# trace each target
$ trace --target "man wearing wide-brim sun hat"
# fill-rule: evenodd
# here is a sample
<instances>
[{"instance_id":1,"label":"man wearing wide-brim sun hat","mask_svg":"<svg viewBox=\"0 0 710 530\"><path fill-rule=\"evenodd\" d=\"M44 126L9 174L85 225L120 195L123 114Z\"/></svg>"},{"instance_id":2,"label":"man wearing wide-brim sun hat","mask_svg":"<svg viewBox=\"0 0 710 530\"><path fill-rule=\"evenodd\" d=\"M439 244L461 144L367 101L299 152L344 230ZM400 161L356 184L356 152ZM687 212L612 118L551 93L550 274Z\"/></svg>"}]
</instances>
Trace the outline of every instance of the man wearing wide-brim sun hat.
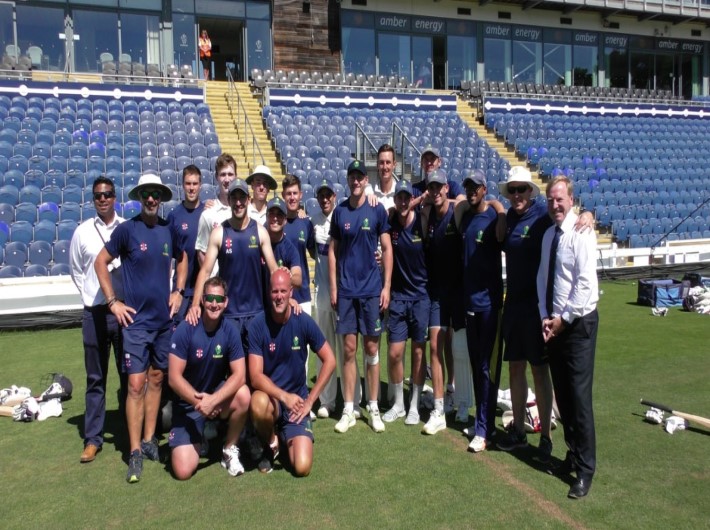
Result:
<instances>
[{"instance_id":1,"label":"man wearing wide-brim sun hat","mask_svg":"<svg viewBox=\"0 0 710 530\"><path fill-rule=\"evenodd\" d=\"M141 201L141 213L116 227L109 240L96 258L95 270L109 309L123 329L124 368L128 376L128 392L126 411L130 449L127 478L128 483L138 482L141 477L144 457L155 461L159 460L158 442L155 433L164 374L167 370L172 328L172 317L181 305L187 279L187 257L180 237L158 213L161 202L171 199L172 193L156 174L143 174L128 197ZM117 257L121 258L125 300L119 300L114 290L108 266ZM175 290L171 293L171 262L176 259L176 273Z\"/></svg>"},{"instance_id":2,"label":"man wearing wide-brim sun hat","mask_svg":"<svg viewBox=\"0 0 710 530\"><path fill-rule=\"evenodd\" d=\"M526 168L522 166L516 166L511 168L505 181L498 184L500 194L511 201L515 192L524 193L529 189L531 193L530 197L533 198L539 195L540 191L538 185L533 181L531 172Z\"/></svg>"},{"instance_id":3,"label":"man wearing wide-brim sun hat","mask_svg":"<svg viewBox=\"0 0 710 530\"><path fill-rule=\"evenodd\" d=\"M277 189L278 185L272 174L270 169L264 165L258 165L250 175L245 179L247 184L251 186L252 194L247 213L250 218L263 225L266 221L267 209L268 193Z\"/></svg>"},{"instance_id":4,"label":"man wearing wide-brim sun hat","mask_svg":"<svg viewBox=\"0 0 710 530\"><path fill-rule=\"evenodd\" d=\"M159 176L154 174L149 173L141 176L137 184L129 193L129 199L141 201L141 199L148 198L143 196L148 191L158 191L160 194L159 198L162 203L172 199L172 192L169 187L163 184Z\"/></svg>"}]
</instances>

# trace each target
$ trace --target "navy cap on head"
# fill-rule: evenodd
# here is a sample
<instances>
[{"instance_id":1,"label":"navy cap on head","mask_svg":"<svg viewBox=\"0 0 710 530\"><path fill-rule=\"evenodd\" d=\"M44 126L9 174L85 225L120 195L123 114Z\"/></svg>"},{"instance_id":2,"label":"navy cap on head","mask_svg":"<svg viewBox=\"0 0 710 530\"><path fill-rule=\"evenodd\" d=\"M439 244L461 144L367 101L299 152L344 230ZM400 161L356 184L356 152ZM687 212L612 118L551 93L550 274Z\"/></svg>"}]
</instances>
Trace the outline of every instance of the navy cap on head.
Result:
<instances>
[{"instance_id":1,"label":"navy cap on head","mask_svg":"<svg viewBox=\"0 0 710 530\"><path fill-rule=\"evenodd\" d=\"M440 169L436 169L428 173L426 180L427 180L427 185L431 183L438 183L444 185L448 183L447 175L445 171Z\"/></svg>"},{"instance_id":2,"label":"navy cap on head","mask_svg":"<svg viewBox=\"0 0 710 530\"><path fill-rule=\"evenodd\" d=\"M276 197L267 202L267 212L273 208L277 208L281 211L283 215L287 215L287 211L285 202L281 198Z\"/></svg>"},{"instance_id":3,"label":"navy cap on head","mask_svg":"<svg viewBox=\"0 0 710 530\"><path fill-rule=\"evenodd\" d=\"M440 157L439 150L435 147L430 144L425 147L425 148L421 155L422 157L428 153L432 154L438 158Z\"/></svg>"},{"instance_id":4,"label":"navy cap on head","mask_svg":"<svg viewBox=\"0 0 710 530\"><path fill-rule=\"evenodd\" d=\"M324 189L328 189L335 194L335 190L332 182L327 178L323 178L316 186L314 191L316 195L317 195L320 190Z\"/></svg>"},{"instance_id":5,"label":"navy cap on head","mask_svg":"<svg viewBox=\"0 0 710 530\"><path fill-rule=\"evenodd\" d=\"M408 180L401 179L397 183L395 187L395 196L401 192L405 192L411 196L413 194L411 184Z\"/></svg>"},{"instance_id":6,"label":"navy cap on head","mask_svg":"<svg viewBox=\"0 0 710 530\"><path fill-rule=\"evenodd\" d=\"M477 186L486 186L487 182L485 174L480 170L476 169L466 175L462 183L464 187L470 182Z\"/></svg>"},{"instance_id":7,"label":"navy cap on head","mask_svg":"<svg viewBox=\"0 0 710 530\"><path fill-rule=\"evenodd\" d=\"M347 173L349 174L352 172L358 172L362 175L367 176L367 172L366 167L364 163L356 159L352 161L349 165L347 169Z\"/></svg>"},{"instance_id":8,"label":"navy cap on head","mask_svg":"<svg viewBox=\"0 0 710 530\"><path fill-rule=\"evenodd\" d=\"M230 183L228 189L228 193L231 195L234 191L239 190L248 196L249 192L247 183L243 179L237 178Z\"/></svg>"}]
</instances>

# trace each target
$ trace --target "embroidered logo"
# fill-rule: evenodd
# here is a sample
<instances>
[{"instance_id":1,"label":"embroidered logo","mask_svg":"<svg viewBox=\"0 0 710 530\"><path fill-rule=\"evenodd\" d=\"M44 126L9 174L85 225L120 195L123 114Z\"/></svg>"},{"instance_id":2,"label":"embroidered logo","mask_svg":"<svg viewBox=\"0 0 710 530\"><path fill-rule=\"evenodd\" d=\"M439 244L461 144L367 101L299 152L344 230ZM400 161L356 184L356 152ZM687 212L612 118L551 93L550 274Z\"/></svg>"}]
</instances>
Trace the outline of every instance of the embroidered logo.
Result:
<instances>
[{"instance_id":1,"label":"embroidered logo","mask_svg":"<svg viewBox=\"0 0 710 530\"><path fill-rule=\"evenodd\" d=\"M276 348L275 342L274 344L273 342L269 344L269 351L271 352L275 352Z\"/></svg>"},{"instance_id":2,"label":"embroidered logo","mask_svg":"<svg viewBox=\"0 0 710 530\"><path fill-rule=\"evenodd\" d=\"M252 236L250 236L249 248L257 248L256 238L253 234Z\"/></svg>"},{"instance_id":3,"label":"embroidered logo","mask_svg":"<svg viewBox=\"0 0 710 530\"><path fill-rule=\"evenodd\" d=\"M300 349L299 339L298 336L294 336L293 339L292 350L296 350Z\"/></svg>"},{"instance_id":4,"label":"embroidered logo","mask_svg":"<svg viewBox=\"0 0 710 530\"><path fill-rule=\"evenodd\" d=\"M351 227L350 223L345 223L344 228L347 231L351 230L350 229L350 225Z\"/></svg>"},{"instance_id":5,"label":"embroidered logo","mask_svg":"<svg viewBox=\"0 0 710 530\"><path fill-rule=\"evenodd\" d=\"M225 249L225 253L228 254L232 254L233 250L232 246L233 246L231 237L230 239L226 239L224 243Z\"/></svg>"},{"instance_id":6,"label":"embroidered logo","mask_svg":"<svg viewBox=\"0 0 710 530\"><path fill-rule=\"evenodd\" d=\"M163 246L163 250L162 255L165 256L169 256L169 248L167 243L166 242Z\"/></svg>"},{"instance_id":7,"label":"embroidered logo","mask_svg":"<svg viewBox=\"0 0 710 530\"><path fill-rule=\"evenodd\" d=\"M530 237L529 233L530 227L526 225L525 227L524 225L523 231L521 235L521 239L525 239Z\"/></svg>"},{"instance_id":8,"label":"embroidered logo","mask_svg":"<svg viewBox=\"0 0 710 530\"><path fill-rule=\"evenodd\" d=\"M140 245L140 250L144 252L148 250L148 246L147 243L142 242Z\"/></svg>"},{"instance_id":9,"label":"embroidered logo","mask_svg":"<svg viewBox=\"0 0 710 530\"><path fill-rule=\"evenodd\" d=\"M362 228L360 229L369 231L370 230L369 219L366 217L363 222Z\"/></svg>"},{"instance_id":10,"label":"embroidered logo","mask_svg":"<svg viewBox=\"0 0 710 530\"><path fill-rule=\"evenodd\" d=\"M213 358L216 359L223 358L223 354L221 345L219 343L215 348L215 350L213 354Z\"/></svg>"},{"instance_id":11,"label":"embroidered logo","mask_svg":"<svg viewBox=\"0 0 710 530\"><path fill-rule=\"evenodd\" d=\"M182 223L181 228L183 231L187 231L189 228L189 227L188 223Z\"/></svg>"},{"instance_id":12,"label":"embroidered logo","mask_svg":"<svg viewBox=\"0 0 710 530\"><path fill-rule=\"evenodd\" d=\"M298 241L305 242L305 234L303 230L302 229L299 233Z\"/></svg>"},{"instance_id":13,"label":"embroidered logo","mask_svg":"<svg viewBox=\"0 0 710 530\"><path fill-rule=\"evenodd\" d=\"M200 359L203 357L203 349L197 349L196 352L196 356L199 360Z\"/></svg>"},{"instance_id":14,"label":"embroidered logo","mask_svg":"<svg viewBox=\"0 0 710 530\"><path fill-rule=\"evenodd\" d=\"M476 237L475 242L480 244L481 242L482 244L483 236L483 230L479 230Z\"/></svg>"}]
</instances>

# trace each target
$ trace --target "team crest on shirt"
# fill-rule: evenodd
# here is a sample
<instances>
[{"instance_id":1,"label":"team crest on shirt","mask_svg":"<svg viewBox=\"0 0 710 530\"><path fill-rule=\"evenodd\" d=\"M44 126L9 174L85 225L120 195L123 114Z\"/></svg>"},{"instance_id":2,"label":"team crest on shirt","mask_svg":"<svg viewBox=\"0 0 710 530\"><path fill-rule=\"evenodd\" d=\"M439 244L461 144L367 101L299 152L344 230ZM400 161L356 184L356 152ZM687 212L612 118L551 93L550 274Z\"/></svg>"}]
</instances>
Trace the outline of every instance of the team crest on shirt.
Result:
<instances>
[{"instance_id":1,"label":"team crest on shirt","mask_svg":"<svg viewBox=\"0 0 710 530\"><path fill-rule=\"evenodd\" d=\"M228 238L229 239L226 239L224 243L225 249L225 253L228 254L232 254L232 239Z\"/></svg>"},{"instance_id":2,"label":"team crest on shirt","mask_svg":"<svg viewBox=\"0 0 710 530\"><path fill-rule=\"evenodd\" d=\"M366 217L363 222L361 229L361 230L365 230L369 231L370 229L369 218Z\"/></svg>"},{"instance_id":3,"label":"team crest on shirt","mask_svg":"<svg viewBox=\"0 0 710 530\"><path fill-rule=\"evenodd\" d=\"M475 242L479 244L483 242L483 230L479 230L476 237Z\"/></svg>"},{"instance_id":4,"label":"team crest on shirt","mask_svg":"<svg viewBox=\"0 0 710 530\"><path fill-rule=\"evenodd\" d=\"M449 222L451 223L447 224L445 232L445 235L451 235L456 233L456 228L454 223L453 222Z\"/></svg>"},{"instance_id":5,"label":"team crest on shirt","mask_svg":"<svg viewBox=\"0 0 710 530\"><path fill-rule=\"evenodd\" d=\"M521 239L525 239L530 237L529 232L530 228L527 224L526 226L524 226L521 236L520 235Z\"/></svg>"},{"instance_id":6,"label":"team crest on shirt","mask_svg":"<svg viewBox=\"0 0 710 530\"><path fill-rule=\"evenodd\" d=\"M421 243L422 241L422 235L419 229L418 228L412 231L412 243Z\"/></svg>"},{"instance_id":7,"label":"team crest on shirt","mask_svg":"<svg viewBox=\"0 0 710 530\"><path fill-rule=\"evenodd\" d=\"M298 336L295 336L293 337L292 350L299 350L300 348L299 340Z\"/></svg>"},{"instance_id":8,"label":"team crest on shirt","mask_svg":"<svg viewBox=\"0 0 710 530\"><path fill-rule=\"evenodd\" d=\"M213 355L213 359L218 359L223 358L223 354L221 345L219 343L215 348Z\"/></svg>"},{"instance_id":9,"label":"team crest on shirt","mask_svg":"<svg viewBox=\"0 0 710 530\"><path fill-rule=\"evenodd\" d=\"M302 229L299 233L298 241L305 242L305 234L303 230Z\"/></svg>"},{"instance_id":10,"label":"team crest on shirt","mask_svg":"<svg viewBox=\"0 0 710 530\"><path fill-rule=\"evenodd\" d=\"M273 342L269 344L269 351L273 353L276 349L276 345Z\"/></svg>"},{"instance_id":11,"label":"team crest on shirt","mask_svg":"<svg viewBox=\"0 0 710 530\"><path fill-rule=\"evenodd\" d=\"M257 241L255 236L253 235L251 236L250 237L249 248L257 248Z\"/></svg>"},{"instance_id":12,"label":"team crest on shirt","mask_svg":"<svg viewBox=\"0 0 710 530\"><path fill-rule=\"evenodd\" d=\"M162 255L165 256L169 256L169 250L168 245L166 242L163 247Z\"/></svg>"},{"instance_id":13,"label":"team crest on shirt","mask_svg":"<svg viewBox=\"0 0 710 530\"><path fill-rule=\"evenodd\" d=\"M391 236L392 244L395 246L397 246L400 233L399 231L392 231Z\"/></svg>"},{"instance_id":14,"label":"team crest on shirt","mask_svg":"<svg viewBox=\"0 0 710 530\"><path fill-rule=\"evenodd\" d=\"M284 266L283 259L279 259L277 262L277 264L279 267L283 267Z\"/></svg>"},{"instance_id":15,"label":"team crest on shirt","mask_svg":"<svg viewBox=\"0 0 710 530\"><path fill-rule=\"evenodd\" d=\"M148 246L147 243L142 242L140 245L140 250L144 252L148 250Z\"/></svg>"},{"instance_id":16,"label":"team crest on shirt","mask_svg":"<svg viewBox=\"0 0 710 530\"><path fill-rule=\"evenodd\" d=\"M344 228L347 231L351 230L350 229L350 225L351 227L350 223L345 223Z\"/></svg>"},{"instance_id":17,"label":"team crest on shirt","mask_svg":"<svg viewBox=\"0 0 710 530\"><path fill-rule=\"evenodd\" d=\"M188 223L182 223L181 228L183 231L187 231L189 227Z\"/></svg>"},{"instance_id":18,"label":"team crest on shirt","mask_svg":"<svg viewBox=\"0 0 710 530\"><path fill-rule=\"evenodd\" d=\"M203 349L197 349L196 352L196 356L199 360L200 359L203 357L203 353L204 353Z\"/></svg>"}]
</instances>

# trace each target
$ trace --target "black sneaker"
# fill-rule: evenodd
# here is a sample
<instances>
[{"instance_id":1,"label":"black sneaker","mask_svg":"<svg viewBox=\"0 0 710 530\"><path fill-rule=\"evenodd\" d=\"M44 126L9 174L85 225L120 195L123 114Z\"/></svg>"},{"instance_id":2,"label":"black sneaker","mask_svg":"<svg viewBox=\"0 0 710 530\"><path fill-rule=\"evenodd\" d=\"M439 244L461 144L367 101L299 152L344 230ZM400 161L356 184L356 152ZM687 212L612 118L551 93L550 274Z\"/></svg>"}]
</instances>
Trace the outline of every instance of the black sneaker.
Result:
<instances>
[{"instance_id":1,"label":"black sneaker","mask_svg":"<svg viewBox=\"0 0 710 530\"><path fill-rule=\"evenodd\" d=\"M150 460L155 461L160 461L158 442L157 438L153 437L150 441L141 441L141 454Z\"/></svg>"},{"instance_id":2,"label":"black sneaker","mask_svg":"<svg viewBox=\"0 0 710 530\"><path fill-rule=\"evenodd\" d=\"M128 464L127 481L129 483L136 483L140 480L142 472L143 464L143 455L140 450L134 450L130 455Z\"/></svg>"},{"instance_id":3,"label":"black sneaker","mask_svg":"<svg viewBox=\"0 0 710 530\"><path fill-rule=\"evenodd\" d=\"M265 448L262 453L261 459L259 461L257 467L260 472L266 474L271 473L273 469L273 464L274 456L273 451L269 448Z\"/></svg>"},{"instance_id":4,"label":"black sneaker","mask_svg":"<svg viewBox=\"0 0 710 530\"><path fill-rule=\"evenodd\" d=\"M513 427L507 434L497 441L496 445L500 450L508 452L518 448L523 448L528 446L527 436L524 432L520 432Z\"/></svg>"},{"instance_id":5,"label":"black sneaker","mask_svg":"<svg viewBox=\"0 0 710 530\"><path fill-rule=\"evenodd\" d=\"M551 439L546 436L541 435L539 444L538 449L538 454L537 459L542 463L546 464L550 462L553 446Z\"/></svg>"}]
</instances>

